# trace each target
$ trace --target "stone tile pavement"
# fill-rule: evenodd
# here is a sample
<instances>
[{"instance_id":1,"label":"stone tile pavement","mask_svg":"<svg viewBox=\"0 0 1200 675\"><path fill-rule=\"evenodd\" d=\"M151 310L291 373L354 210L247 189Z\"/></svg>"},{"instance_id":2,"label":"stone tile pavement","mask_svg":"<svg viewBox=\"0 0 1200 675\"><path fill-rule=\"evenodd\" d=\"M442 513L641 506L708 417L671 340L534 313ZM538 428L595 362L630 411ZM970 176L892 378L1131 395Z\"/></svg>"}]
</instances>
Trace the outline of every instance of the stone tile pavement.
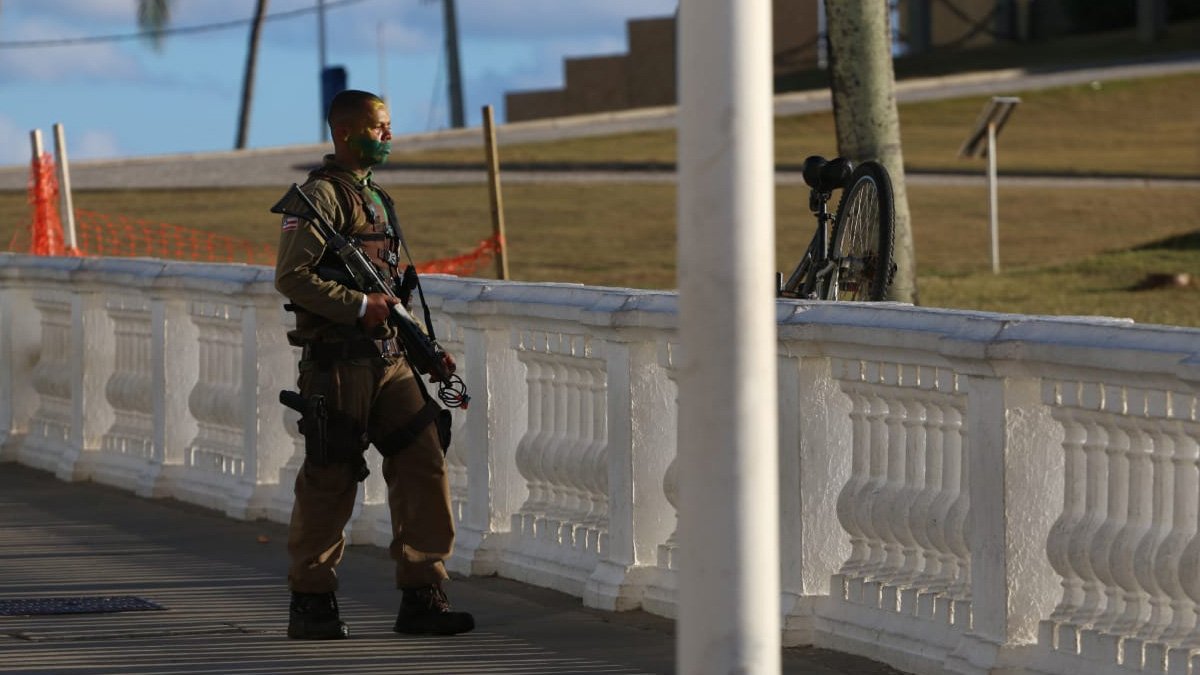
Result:
<instances>
[{"instance_id":1,"label":"stone tile pavement","mask_svg":"<svg viewBox=\"0 0 1200 675\"><path fill-rule=\"evenodd\" d=\"M391 566L384 550L369 546L350 547L342 567L340 602L353 638L337 642L296 642L286 638L285 528L277 523L236 521L215 512L170 500L147 499L94 483L70 483L12 462L0 464L0 605L4 600L65 597L132 596L160 605L162 610L0 617L0 672L8 674L196 674L229 675L389 673L626 674L674 672L673 622L638 611L613 613L586 608L574 597L496 577L455 579L446 587L455 606L475 613L478 629L465 635L435 638L399 636L390 631L400 597L390 588ZM785 673L891 675L898 671L861 658L813 648L783 649Z\"/></svg>"}]
</instances>

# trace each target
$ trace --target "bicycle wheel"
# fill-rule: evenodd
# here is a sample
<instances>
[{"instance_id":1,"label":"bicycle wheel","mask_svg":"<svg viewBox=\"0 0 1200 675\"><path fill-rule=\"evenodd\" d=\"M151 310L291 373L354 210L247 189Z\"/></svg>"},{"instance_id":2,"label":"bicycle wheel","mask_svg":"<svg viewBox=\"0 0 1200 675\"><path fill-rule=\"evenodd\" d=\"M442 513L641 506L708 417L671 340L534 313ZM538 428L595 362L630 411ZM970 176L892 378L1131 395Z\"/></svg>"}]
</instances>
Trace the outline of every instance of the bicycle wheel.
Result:
<instances>
[{"instance_id":1,"label":"bicycle wheel","mask_svg":"<svg viewBox=\"0 0 1200 675\"><path fill-rule=\"evenodd\" d=\"M826 300L874 301L883 300L894 275L893 253L894 235L894 208L892 184L884 166L876 161L865 161L855 169L840 199L831 238L829 258L836 263L835 279L827 286Z\"/></svg>"}]
</instances>

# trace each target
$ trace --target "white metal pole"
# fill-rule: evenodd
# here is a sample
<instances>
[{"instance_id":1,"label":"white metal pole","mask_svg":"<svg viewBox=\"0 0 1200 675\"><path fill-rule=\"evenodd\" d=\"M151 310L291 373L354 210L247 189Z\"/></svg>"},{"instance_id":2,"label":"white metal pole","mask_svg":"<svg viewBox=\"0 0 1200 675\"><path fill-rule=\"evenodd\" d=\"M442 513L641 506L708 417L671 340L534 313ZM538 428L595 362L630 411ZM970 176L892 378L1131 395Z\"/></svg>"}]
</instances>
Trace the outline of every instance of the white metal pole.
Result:
<instances>
[{"instance_id":1,"label":"white metal pole","mask_svg":"<svg viewBox=\"0 0 1200 675\"><path fill-rule=\"evenodd\" d=\"M679 531L682 556L678 586L677 667L678 673L778 673L780 669L780 588L778 508L778 445L775 294L774 260L774 199L771 0L698 0L681 4L679 39L678 251L681 360L679 364Z\"/></svg>"},{"instance_id":2,"label":"white metal pole","mask_svg":"<svg viewBox=\"0 0 1200 675\"><path fill-rule=\"evenodd\" d=\"M988 122L988 173L990 208L990 223L992 270L994 274L999 274L1000 270L999 257L998 227L998 185L996 151L996 122Z\"/></svg>"},{"instance_id":3,"label":"white metal pole","mask_svg":"<svg viewBox=\"0 0 1200 675\"><path fill-rule=\"evenodd\" d=\"M34 129L30 131L31 147L32 159L35 163L39 160L44 151L43 148L43 143L42 134L40 129Z\"/></svg>"},{"instance_id":4,"label":"white metal pole","mask_svg":"<svg viewBox=\"0 0 1200 675\"><path fill-rule=\"evenodd\" d=\"M77 250L76 227L68 162L68 156L64 128L61 123L54 123L53 128L55 139L56 158L61 198L61 207L66 240L65 244L68 254L74 254Z\"/></svg>"},{"instance_id":5,"label":"white metal pole","mask_svg":"<svg viewBox=\"0 0 1200 675\"><path fill-rule=\"evenodd\" d=\"M324 87L326 64L326 40L325 11L324 0L317 0L318 33L318 56L319 64L318 95L321 110L320 137L322 142L328 140L328 130L325 118L325 110L326 102L324 98L325 91Z\"/></svg>"}]
</instances>

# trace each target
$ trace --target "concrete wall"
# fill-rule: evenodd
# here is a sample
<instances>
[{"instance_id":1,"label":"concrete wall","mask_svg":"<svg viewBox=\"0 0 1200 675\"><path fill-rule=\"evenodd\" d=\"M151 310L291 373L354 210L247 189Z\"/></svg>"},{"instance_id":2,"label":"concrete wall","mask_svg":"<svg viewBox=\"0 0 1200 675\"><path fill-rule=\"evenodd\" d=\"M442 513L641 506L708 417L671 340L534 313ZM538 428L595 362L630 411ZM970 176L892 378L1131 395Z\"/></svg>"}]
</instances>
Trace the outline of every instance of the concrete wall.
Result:
<instances>
[{"instance_id":1,"label":"concrete wall","mask_svg":"<svg viewBox=\"0 0 1200 675\"><path fill-rule=\"evenodd\" d=\"M506 93L505 118L510 122L550 117L675 104L676 50L674 17L630 20L627 24L627 50L626 54L567 58L564 67L564 84L562 89ZM773 0L774 18L774 48L777 55L777 74L816 65L817 25L817 0Z\"/></svg>"},{"instance_id":2,"label":"concrete wall","mask_svg":"<svg viewBox=\"0 0 1200 675\"><path fill-rule=\"evenodd\" d=\"M784 644L814 644L869 656L913 673L1121 673L1200 674L1200 331L1101 318L1058 318L916 308L904 305L778 301L780 560L781 597ZM680 555L675 538L678 343L673 293L430 276L425 283L445 346L456 355L474 399L468 411L458 411L448 458L459 539L450 568L466 574L497 574L577 595L589 606L674 615ZM277 403L278 390L292 387L297 353L283 341L288 323L269 268L150 260L43 258L0 253L0 458L52 471L65 480L95 480L151 497L174 497L243 518L288 519L293 479L304 455L295 416ZM384 546L391 535L378 470L364 484L349 536L356 542Z\"/></svg>"}]
</instances>

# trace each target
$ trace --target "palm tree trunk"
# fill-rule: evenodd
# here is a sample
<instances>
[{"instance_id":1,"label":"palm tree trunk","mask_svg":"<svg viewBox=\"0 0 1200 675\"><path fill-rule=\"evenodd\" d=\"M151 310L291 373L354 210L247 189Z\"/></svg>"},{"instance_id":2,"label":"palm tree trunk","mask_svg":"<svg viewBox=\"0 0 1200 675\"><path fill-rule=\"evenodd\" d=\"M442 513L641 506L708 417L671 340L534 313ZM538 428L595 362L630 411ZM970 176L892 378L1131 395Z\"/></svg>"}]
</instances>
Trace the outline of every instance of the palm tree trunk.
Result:
<instances>
[{"instance_id":1,"label":"palm tree trunk","mask_svg":"<svg viewBox=\"0 0 1200 675\"><path fill-rule=\"evenodd\" d=\"M244 149L247 144L254 85L255 71L262 25L267 10L268 0L256 0L256 10L250 33L243 83L239 117L239 125L235 149Z\"/></svg>"},{"instance_id":2,"label":"palm tree trunk","mask_svg":"<svg viewBox=\"0 0 1200 675\"><path fill-rule=\"evenodd\" d=\"M865 2L837 0L825 0L830 57L831 87L839 154L856 162L872 159L880 160L890 173L894 186L895 212L895 262L898 268L890 293L890 299L917 304L915 258L907 198L891 50L891 36L887 2L875 0Z\"/></svg>"}]
</instances>

